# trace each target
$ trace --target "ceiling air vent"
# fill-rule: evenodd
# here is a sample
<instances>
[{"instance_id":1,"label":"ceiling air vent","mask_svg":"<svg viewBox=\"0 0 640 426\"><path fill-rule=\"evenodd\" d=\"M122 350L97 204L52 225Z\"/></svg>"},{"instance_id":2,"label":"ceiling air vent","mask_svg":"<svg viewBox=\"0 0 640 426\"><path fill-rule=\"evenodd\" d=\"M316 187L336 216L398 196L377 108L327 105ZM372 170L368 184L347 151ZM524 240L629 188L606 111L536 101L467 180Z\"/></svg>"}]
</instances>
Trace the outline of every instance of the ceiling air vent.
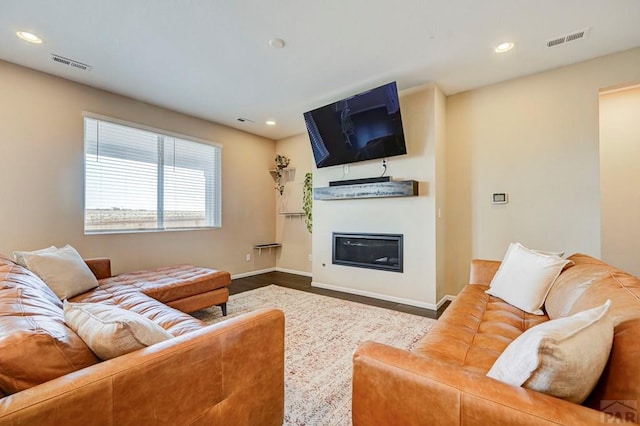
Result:
<instances>
[{"instance_id":1,"label":"ceiling air vent","mask_svg":"<svg viewBox=\"0 0 640 426\"><path fill-rule=\"evenodd\" d=\"M72 67L78 69L85 71L90 71L92 67L89 65L70 59L51 53L51 57L54 62Z\"/></svg>"},{"instance_id":2,"label":"ceiling air vent","mask_svg":"<svg viewBox=\"0 0 640 426\"><path fill-rule=\"evenodd\" d=\"M562 36L547 40L546 43L547 47L553 47L570 42L582 39L587 37L589 31L589 27L584 29L580 30Z\"/></svg>"}]
</instances>

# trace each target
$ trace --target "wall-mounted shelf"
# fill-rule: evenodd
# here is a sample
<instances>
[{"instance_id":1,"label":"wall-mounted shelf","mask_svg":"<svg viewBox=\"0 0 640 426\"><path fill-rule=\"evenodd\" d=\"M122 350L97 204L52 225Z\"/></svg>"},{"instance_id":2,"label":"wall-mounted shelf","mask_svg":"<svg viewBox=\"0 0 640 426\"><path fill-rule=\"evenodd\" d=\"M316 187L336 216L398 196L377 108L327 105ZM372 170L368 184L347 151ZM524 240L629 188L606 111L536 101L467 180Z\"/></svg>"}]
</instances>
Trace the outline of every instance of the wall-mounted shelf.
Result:
<instances>
[{"instance_id":1,"label":"wall-mounted shelf","mask_svg":"<svg viewBox=\"0 0 640 426\"><path fill-rule=\"evenodd\" d=\"M294 178L296 169L294 168L283 168L285 169L281 169L281 171L285 172L286 176L287 176L286 180L291 182ZM269 172L274 180L275 182L277 178L277 169L270 169Z\"/></svg>"},{"instance_id":2,"label":"wall-mounted shelf","mask_svg":"<svg viewBox=\"0 0 640 426\"><path fill-rule=\"evenodd\" d=\"M253 246L253 248L258 250L258 254L261 255L262 250L265 249L269 249L270 254L272 249L282 247L282 243L264 243L262 244L257 244Z\"/></svg>"},{"instance_id":3,"label":"wall-mounted shelf","mask_svg":"<svg viewBox=\"0 0 640 426\"><path fill-rule=\"evenodd\" d=\"M277 214L279 215L288 217L292 217L305 216L305 213L303 212L281 212Z\"/></svg>"},{"instance_id":4,"label":"wall-mounted shelf","mask_svg":"<svg viewBox=\"0 0 640 426\"><path fill-rule=\"evenodd\" d=\"M395 181L350 185L323 187L314 188L314 200L342 200L347 199L370 198L405 197L418 196L418 182L414 180L407 180L405 181Z\"/></svg>"}]
</instances>

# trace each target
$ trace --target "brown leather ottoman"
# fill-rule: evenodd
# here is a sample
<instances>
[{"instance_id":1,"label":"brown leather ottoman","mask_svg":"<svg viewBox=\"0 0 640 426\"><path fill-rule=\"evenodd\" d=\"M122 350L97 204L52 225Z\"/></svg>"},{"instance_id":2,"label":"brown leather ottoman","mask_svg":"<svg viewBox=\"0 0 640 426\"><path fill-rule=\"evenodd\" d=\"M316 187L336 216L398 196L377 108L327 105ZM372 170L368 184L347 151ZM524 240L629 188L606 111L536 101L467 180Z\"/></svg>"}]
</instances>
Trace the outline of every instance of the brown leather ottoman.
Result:
<instances>
[{"instance_id":1,"label":"brown leather ottoman","mask_svg":"<svg viewBox=\"0 0 640 426\"><path fill-rule=\"evenodd\" d=\"M144 270L121 274L113 277L99 279L100 289L110 293L118 293L124 290L136 288L143 293L178 310L188 313L215 305L220 306L224 315L227 315L226 304L229 294L227 286L231 283L230 272L222 271L188 265L177 265L150 270Z\"/></svg>"}]
</instances>

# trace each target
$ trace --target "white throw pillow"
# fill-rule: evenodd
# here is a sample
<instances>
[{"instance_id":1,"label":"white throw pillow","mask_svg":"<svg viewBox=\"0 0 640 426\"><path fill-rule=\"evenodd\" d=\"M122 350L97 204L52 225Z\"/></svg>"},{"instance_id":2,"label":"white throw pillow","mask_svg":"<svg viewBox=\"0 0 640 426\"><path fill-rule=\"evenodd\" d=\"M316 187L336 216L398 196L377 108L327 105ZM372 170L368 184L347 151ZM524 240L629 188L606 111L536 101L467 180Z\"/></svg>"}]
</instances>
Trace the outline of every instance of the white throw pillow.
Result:
<instances>
[{"instance_id":1,"label":"white throw pillow","mask_svg":"<svg viewBox=\"0 0 640 426\"><path fill-rule=\"evenodd\" d=\"M44 281L54 292L61 300L83 293L98 286L98 281L77 251L71 245L67 245L55 251L42 253L24 253L24 257L27 267Z\"/></svg>"},{"instance_id":2,"label":"white throw pillow","mask_svg":"<svg viewBox=\"0 0 640 426\"><path fill-rule=\"evenodd\" d=\"M117 357L168 339L173 336L157 324L139 314L113 306L96 303L71 303L65 301L64 308L65 321L69 327L77 333L80 337L99 358L105 360Z\"/></svg>"},{"instance_id":3,"label":"white throw pillow","mask_svg":"<svg viewBox=\"0 0 640 426\"><path fill-rule=\"evenodd\" d=\"M553 252L538 250L531 250L539 254L551 256L563 257L565 254L565 252Z\"/></svg>"},{"instance_id":4,"label":"white throw pillow","mask_svg":"<svg viewBox=\"0 0 640 426\"><path fill-rule=\"evenodd\" d=\"M50 247L38 250L32 251L13 251L13 255L15 262L24 267L27 267L24 257L25 254L36 254L49 253L54 252L58 250L56 246L50 246Z\"/></svg>"},{"instance_id":5,"label":"white throw pillow","mask_svg":"<svg viewBox=\"0 0 640 426\"><path fill-rule=\"evenodd\" d=\"M549 321L530 328L511 343L498 358L488 373L487 376L515 386L521 386L579 404L583 402L595 387L607 363L613 340L614 327L612 321L606 314L612 301L608 300L604 305L577 313L572 316Z\"/></svg>"},{"instance_id":6,"label":"white throw pillow","mask_svg":"<svg viewBox=\"0 0 640 426\"><path fill-rule=\"evenodd\" d=\"M542 307L546 297L552 285L566 264L570 261L555 255L542 254L534 250L530 250L518 243L511 243L499 268L492 280L489 288L485 293L501 298L506 302L522 310L532 314L543 315Z\"/></svg>"}]
</instances>

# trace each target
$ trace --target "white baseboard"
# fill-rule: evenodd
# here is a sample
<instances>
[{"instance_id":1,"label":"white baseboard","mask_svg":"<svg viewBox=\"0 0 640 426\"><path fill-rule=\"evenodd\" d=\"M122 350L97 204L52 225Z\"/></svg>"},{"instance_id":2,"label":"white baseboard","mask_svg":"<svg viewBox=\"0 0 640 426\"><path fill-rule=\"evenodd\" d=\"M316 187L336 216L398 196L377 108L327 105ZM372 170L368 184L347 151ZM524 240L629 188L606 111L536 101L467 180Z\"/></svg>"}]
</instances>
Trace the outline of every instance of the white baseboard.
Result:
<instances>
[{"instance_id":1,"label":"white baseboard","mask_svg":"<svg viewBox=\"0 0 640 426\"><path fill-rule=\"evenodd\" d=\"M435 304L387 295L361 290L312 281L311 286L331 290L389 301L431 310L436 311L447 301L453 301L456 297L448 294ZM312 277L312 273L284 268L276 267L270 268L231 275L231 279L243 278L276 271L310 277Z\"/></svg>"},{"instance_id":2,"label":"white baseboard","mask_svg":"<svg viewBox=\"0 0 640 426\"><path fill-rule=\"evenodd\" d=\"M252 271L236 274L231 275L231 279L243 278L247 277L261 274L275 271L277 269L274 267L270 268L260 270Z\"/></svg>"},{"instance_id":3,"label":"white baseboard","mask_svg":"<svg viewBox=\"0 0 640 426\"><path fill-rule=\"evenodd\" d=\"M381 294L367 291L343 287L329 284L321 283L314 281L310 284L314 287L322 288L337 291L369 297L393 302L436 311L441 303L437 305L432 303L422 302L410 299L403 298Z\"/></svg>"},{"instance_id":4,"label":"white baseboard","mask_svg":"<svg viewBox=\"0 0 640 426\"><path fill-rule=\"evenodd\" d=\"M287 273L304 276L308 277L312 277L312 273L310 272L301 271L284 268L279 267L275 267L275 271Z\"/></svg>"},{"instance_id":5,"label":"white baseboard","mask_svg":"<svg viewBox=\"0 0 640 426\"><path fill-rule=\"evenodd\" d=\"M455 296L451 295L445 295L437 304L438 309L447 301L452 302L455 298Z\"/></svg>"},{"instance_id":6,"label":"white baseboard","mask_svg":"<svg viewBox=\"0 0 640 426\"><path fill-rule=\"evenodd\" d=\"M301 271L284 268L276 267L268 268L265 269L252 271L236 274L231 275L231 279L243 278L276 271L281 272L311 277L313 273L309 272Z\"/></svg>"}]
</instances>

